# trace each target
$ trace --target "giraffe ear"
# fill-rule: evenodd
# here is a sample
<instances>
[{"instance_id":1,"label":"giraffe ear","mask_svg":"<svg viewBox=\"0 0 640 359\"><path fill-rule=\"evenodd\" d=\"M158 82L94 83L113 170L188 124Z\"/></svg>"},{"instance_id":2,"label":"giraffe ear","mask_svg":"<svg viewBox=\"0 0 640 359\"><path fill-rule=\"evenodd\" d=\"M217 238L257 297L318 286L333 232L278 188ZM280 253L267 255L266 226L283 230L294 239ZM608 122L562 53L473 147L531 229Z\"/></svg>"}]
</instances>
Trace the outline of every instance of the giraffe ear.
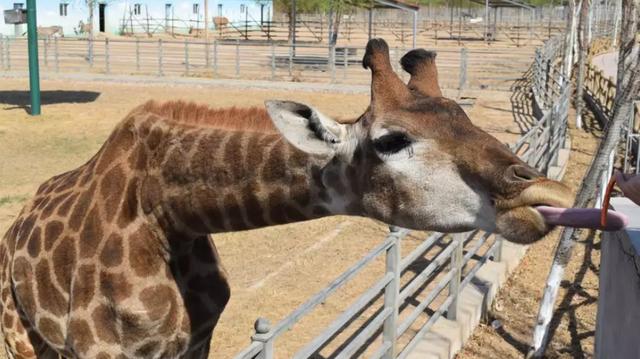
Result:
<instances>
[{"instance_id":1,"label":"giraffe ear","mask_svg":"<svg viewBox=\"0 0 640 359\"><path fill-rule=\"evenodd\" d=\"M329 155L335 153L341 144L347 141L347 125L341 124L330 118L322 114L315 109L304 104L288 101L269 100L265 102L267 110L274 124L281 134L295 147L307 153L323 155Z\"/></svg>"}]
</instances>

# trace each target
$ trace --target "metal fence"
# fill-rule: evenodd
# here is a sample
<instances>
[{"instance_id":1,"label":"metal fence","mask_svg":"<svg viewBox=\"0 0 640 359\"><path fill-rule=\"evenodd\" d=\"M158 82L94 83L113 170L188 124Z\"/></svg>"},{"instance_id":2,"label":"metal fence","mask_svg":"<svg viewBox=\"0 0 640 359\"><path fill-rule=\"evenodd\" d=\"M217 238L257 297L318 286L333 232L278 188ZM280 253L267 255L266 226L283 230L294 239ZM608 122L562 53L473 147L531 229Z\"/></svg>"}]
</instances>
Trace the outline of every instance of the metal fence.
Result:
<instances>
[{"instance_id":1,"label":"metal fence","mask_svg":"<svg viewBox=\"0 0 640 359\"><path fill-rule=\"evenodd\" d=\"M294 81L368 85L370 80L367 72L362 70L361 61L365 47L300 44L295 46L273 42L255 43L237 40L233 41L177 41L137 39L105 39L93 40L77 38L53 38L39 40L39 56L42 74L64 72L159 76L183 76L207 78L229 78L255 80ZM441 48L438 52L438 69L441 86L446 89L489 89L508 90L514 80L519 79L530 65L533 48L502 48L498 47L466 48ZM0 36L0 71L28 71L27 39ZM400 57L408 50L402 47L392 47L391 54L396 71L402 76L406 76L399 66Z\"/></svg>"},{"instance_id":2,"label":"metal fence","mask_svg":"<svg viewBox=\"0 0 640 359\"><path fill-rule=\"evenodd\" d=\"M629 118L623 126L623 136L622 140L624 147L620 146L609 154L607 166L599 175L599 189L595 203L596 207L600 207L605 194L606 188L609 180L613 172L616 157L620 158L623 171L626 172L640 173L640 101L636 101L633 105ZM616 90L616 84L613 79L604 75L602 71L598 69L592 64L587 64L584 85L584 99L586 103L592 111L599 124L604 128L613 117L614 113Z\"/></svg>"},{"instance_id":3,"label":"metal fence","mask_svg":"<svg viewBox=\"0 0 640 359\"><path fill-rule=\"evenodd\" d=\"M406 358L441 316L455 321L461 291L470 283L481 266L488 261L500 261L503 243L501 237L478 231L456 234L431 233L414 249L402 257L401 246L409 230L392 227L385 240L323 289L273 326L263 317L255 322L255 332L249 345L236 355L235 359L262 358L276 358L276 343L288 330L295 330L296 323L353 280L379 257L384 256L384 270L382 276L354 301L337 317L294 354L291 358L310 358L323 351L332 351L320 357L348 358L359 356L370 358ZM570 89L568 82L562 78L557 59L560 50L559 39L547 43L537 54L533 65L534 79L530 85L541 114L540 119L510 148L526 162L553 177L558 177L561 172L556 168L559 152L565 147ZM355 318L367 317L362 324L356 324ZM341 334L346 331L350 332L346 337ZM330 345L341 338L342 342Z\"/></svg>"}]
</instances>

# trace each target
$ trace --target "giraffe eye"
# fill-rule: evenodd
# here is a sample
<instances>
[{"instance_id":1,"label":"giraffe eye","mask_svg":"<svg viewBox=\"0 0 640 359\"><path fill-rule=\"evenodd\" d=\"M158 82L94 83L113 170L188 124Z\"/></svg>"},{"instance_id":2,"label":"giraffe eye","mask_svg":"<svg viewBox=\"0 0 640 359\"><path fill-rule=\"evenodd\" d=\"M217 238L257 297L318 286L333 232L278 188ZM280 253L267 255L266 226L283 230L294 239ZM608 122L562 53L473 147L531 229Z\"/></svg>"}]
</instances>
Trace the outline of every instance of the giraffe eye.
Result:
<instances>
[{"instance_id":1,"label":"giraffe eye","mask_svg":"<svg viewBox=\"0 0 640 359\"><path fill-rule=\"evenodd\" d=\"M388 155L396 153L403 149L404 149L411 145L412 142L406 134L399 132L393 132L382 136L374 140L373 143L374 149L379 153Z\"/></svg>"}]
</instances>

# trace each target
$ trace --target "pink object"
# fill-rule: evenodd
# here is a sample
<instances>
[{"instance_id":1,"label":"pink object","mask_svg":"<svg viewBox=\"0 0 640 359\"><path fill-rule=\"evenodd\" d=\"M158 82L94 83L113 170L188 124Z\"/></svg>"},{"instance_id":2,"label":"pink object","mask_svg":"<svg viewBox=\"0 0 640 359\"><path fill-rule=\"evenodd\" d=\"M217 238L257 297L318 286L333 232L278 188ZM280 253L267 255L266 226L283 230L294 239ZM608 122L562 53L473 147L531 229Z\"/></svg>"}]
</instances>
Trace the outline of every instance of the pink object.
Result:
<instances>
[{"instance_id":1,"label":"pink object","mask_svg":"<svg viewBox=\"0 0 640 359\"><path fill-rule=\"evenodd\" d=\"M547 223L551 225L559 225L578 228L587 228L598 229L606 231L616 231L624 228L628 225L629 221L628 217L622 213L611 210L608 211L607 220L605 226L601 225L601 210L594 208L560 208L545 206L534 207L544 218Z\"/></svg>"}]
</instances>

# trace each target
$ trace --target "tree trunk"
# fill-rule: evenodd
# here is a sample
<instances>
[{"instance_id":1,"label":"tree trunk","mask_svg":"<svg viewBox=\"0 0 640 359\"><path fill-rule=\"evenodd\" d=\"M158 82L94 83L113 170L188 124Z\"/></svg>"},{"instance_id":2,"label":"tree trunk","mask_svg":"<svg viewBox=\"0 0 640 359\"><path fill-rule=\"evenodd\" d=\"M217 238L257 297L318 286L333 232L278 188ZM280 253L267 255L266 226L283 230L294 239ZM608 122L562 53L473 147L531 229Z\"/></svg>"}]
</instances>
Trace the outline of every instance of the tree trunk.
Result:
<instances>
[{"instance_id":1,"label":"tree trunk","mask_svg":"<svg viewBox=\"0 0 640 359\"><path fill-rule=\"evenodd\" d=\"M335 45L337 42L340 24L342 16L342 6L338 5L335 10L333 26L332 25L333 30L331 36L331 40L330 45Z\"/></svg>"},{"instance_id":2,"label":"tree trunk","mask_svg":"<svg viewBox=\"0 0 640 359\"><path fill-rule=\"evenodd\" d=\"M87 0L87 5L89 8L89 23L90 25L89 38L92 39L94 38L94 14L95 0Z\"/></svg>"},{"instance_id":3,"label":"tree trunk","mask_svg":"<svg viewBox=\"0 0 640 359\"><path fill-rule=\"evenodd\" d=\"M577 51L576 50L576 37L578 20L578 16L584 0L581 0L576 4L575 0L573 0L569 3L571 4L569 14L570 18L568 22L568 29L567 38L565 46L565 58L564 56L565 64L565 74L567 81L571 81L573 66L575 62L574 55Z\"/></svg>"},{"instance_id":4,"label":"tree trunk","mask_svg":"<svg viewBox=\"0 0 640 359\"><path fill-rule=\"evenodd\" d=\"M588 46L589 48L588 33L588 26L590 7L590 0L582 0L582 4L581 8L577 34L578 38L578 72L576 82L576 95L575 99L576 113L576 128L582 128L582 115L584 108L584 101L583 97L584 93L584 85L585 65Z\"/></svg>"},{"instance_id":5,"label":"tree trunk","mask_svg":"<svg viewBox=\"0 0 640 359\"><path fill-rule=\"evenodd\" d=\"M88 49L88 53L87 55L90 66L93 66L94 51L93 47L94 31L94 10L95 0L86 0L86 3L89 9L89 32L88 36L89 40Z\"/></svg>"},{"instance_id":6,"label":"tree trunk","mask_svg":"<svg viewBox=\"0 0 640 359\"><path fill-rule=\"evenodd\" d=\"M622 0L621 25L621 31L615 102L613 115L606 127L603 139L588 171L582 182L573 207L581 208L586 207L594 197L600 176L607 167L609 157L619 143L621 138L623 125L629 118L632 112L633 100L640 89L640 50L632 57L632 50L635 44L635 37L640 29L639 9L640 5L640 0ZM558 288L566 267L571 258L573 246L581 231L567 227L563 231L560 237L560 241L556 249L552 266L547 280L534 331L534 342L528 357L539 358L543 356L551 335L549 331L549 326L553 313L553 306L557 296Z\"/></svg>"}]
</instances>

